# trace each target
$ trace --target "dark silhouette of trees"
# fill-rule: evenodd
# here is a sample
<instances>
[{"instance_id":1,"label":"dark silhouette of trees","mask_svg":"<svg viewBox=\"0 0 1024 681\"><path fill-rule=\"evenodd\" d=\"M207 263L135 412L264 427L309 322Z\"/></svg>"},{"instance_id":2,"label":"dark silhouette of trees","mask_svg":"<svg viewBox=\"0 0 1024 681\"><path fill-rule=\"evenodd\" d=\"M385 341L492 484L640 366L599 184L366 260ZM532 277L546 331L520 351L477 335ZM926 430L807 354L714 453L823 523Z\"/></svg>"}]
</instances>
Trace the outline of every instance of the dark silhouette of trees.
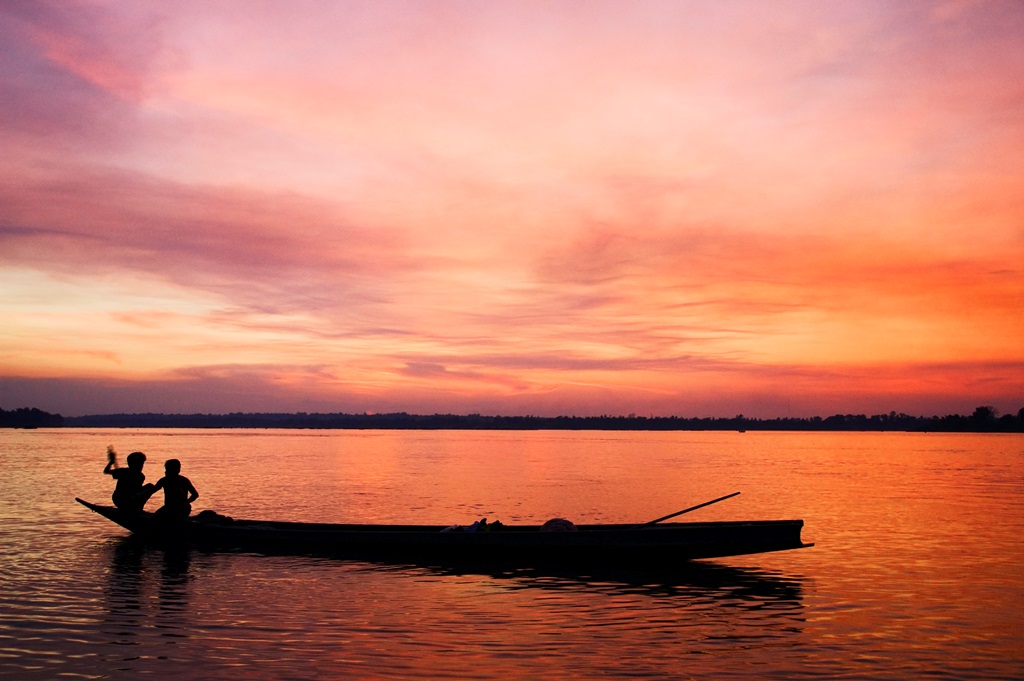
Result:
<instances>
[{"instance_id":1,"label":"dark silhouette of trees","mask_svg":"<svg viewBox=\"0 0 1024 681\"><path fill-rule=\"evenodd\" d=\"M990 422L995 419L998 414L997 410L990 406L978 406L972 414L971 418L977 421L985 423Z\"/></svg>"},{"instance_id":2,"label":"dark silhouette of trees","mask_svg":"<svg viewBox=\"0 0 1024 681\"><path fill-rule=\"evenodd\" d=\"M64 425L64 419L58 414L51 414L35 408L20 408L10 411L0 410L0 427L21 428L59 427Z\"/></svg>"},{"instance_id":3,"label":"dark silhouette of trees","mask_svg":"<svg viewBox=\"0 0 1024 681\"><path fill-rule=\"evenodd\" d=\"M739 415L729 418L629 416L510 416L470 414L466 415L441 414L419 415L402 412L384 414L307 413L155 414L115 414L63 418L64 425L72 427L203 428L385 429L424 430L585 430L712 431L879 431L988 432L1024 432L1024 409L998 418L995 408L984 406L976 409L970 416L954 415L923 417L894 412L869 416L864 414L838 414L826 417L759 419Z\"/></svg>"},{"instance_id":4,"label":"dark silhouette of trees","mask_svg":"<svg viewBox=\"0 0 1024 681\"><path fill-rule=\"evenodd\" d=\"M466 415L441 414L419 415L402 412L385 414L304 413L161 414L157 413L97 415L74 417L64 417L34 408L21 408L9 411L0 410L0 427L29 428L52 427L222 428L367 429L442 430L548 430L747 431L865 431L996 432L1024 432L1024 409L1001 416L992 406L978 406L971 415L913 416L893 411L886 414L838 414L826 417L758 419L739 415L730 418L669 416L665 417L625 416L510 416L470 414Z\"/></svg>"}]
</instances>

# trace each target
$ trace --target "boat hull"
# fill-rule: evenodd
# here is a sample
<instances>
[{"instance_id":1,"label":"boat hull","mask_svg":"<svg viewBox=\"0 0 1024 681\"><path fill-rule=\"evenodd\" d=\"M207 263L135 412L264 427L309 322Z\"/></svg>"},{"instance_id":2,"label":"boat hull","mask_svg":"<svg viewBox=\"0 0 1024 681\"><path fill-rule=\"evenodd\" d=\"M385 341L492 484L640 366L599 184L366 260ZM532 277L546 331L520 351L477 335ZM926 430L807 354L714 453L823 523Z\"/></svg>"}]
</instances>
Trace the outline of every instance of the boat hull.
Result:
<instances>
[{"instance_id":1,"label":"boat hull","mask_svg":"<svg viewBox=\"0 0 1024 681\"><path fill-rule=\"evenodd\" d=\"M627 563L656 561L666 564L704 558L715 558L811 547L800 539L803 520L785 520L695 523L665 523L654 525L583 525L573 532L543 532L539 526L506 526L488 531L464 531L444 532L444 526L329 524L227 519L219 515L208 521L196 519L170 526L151 513L126 514L115 508L78 500L81 504L150 542L181 543L205 549L234 549L258 551L297 551L356 557L380 557L403 560L448 559L468 560L537 561Z\"/></svg>"}]
</instances>

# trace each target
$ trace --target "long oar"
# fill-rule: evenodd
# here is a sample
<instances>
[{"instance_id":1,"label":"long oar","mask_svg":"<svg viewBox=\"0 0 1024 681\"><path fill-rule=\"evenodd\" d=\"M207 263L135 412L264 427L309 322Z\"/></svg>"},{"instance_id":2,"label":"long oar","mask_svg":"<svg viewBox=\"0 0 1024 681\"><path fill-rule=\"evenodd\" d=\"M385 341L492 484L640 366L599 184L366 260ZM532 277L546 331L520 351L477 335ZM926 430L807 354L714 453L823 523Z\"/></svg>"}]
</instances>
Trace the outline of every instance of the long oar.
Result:
<instances>
[{"instance_id":1,"label":"long oar","mask_svg":"<svg viewBox=\"0 0 1024 681\"><path fill-rule=\"evenodd\" d=\"M653 525L677 516L705 507L735 496L741 493L739 492L735 492L725 496L690 507L685 509L659 518L643 524L643 526Z\"/></svg>"}]
</instances>

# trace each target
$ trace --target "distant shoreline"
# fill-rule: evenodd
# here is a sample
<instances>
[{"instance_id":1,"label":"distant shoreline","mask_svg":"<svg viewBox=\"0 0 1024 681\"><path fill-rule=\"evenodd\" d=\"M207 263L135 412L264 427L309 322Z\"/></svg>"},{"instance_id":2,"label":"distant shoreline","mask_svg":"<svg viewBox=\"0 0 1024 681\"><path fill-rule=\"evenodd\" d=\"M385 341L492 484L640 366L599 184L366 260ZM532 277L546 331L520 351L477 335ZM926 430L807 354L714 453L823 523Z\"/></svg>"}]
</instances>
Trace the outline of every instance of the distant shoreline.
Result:
<instances>
[{"instance_id":1,"label":"distant shoreline","mask_svg":"<svg viewBox=\"0 0 1024 681\"><path fill-rule=\"evenodd\" d=\"M978 407L973 414L923 417L894 413L874 415L836 415L827 417L758 419L745 417L717 418L618 416L504 416L435 414L421 415L403 413L373 414L319 413L144 414L116 414L69 417L43 412L37 409L0 410L0 427L30 428L49 427L76 428L234 428L406 430L456 430L671 431L853 431L875 432L894 431L919 432L1024 432L1024 408L1016 414L998 415L991 407Z\"/></svg>"}]
</instances>

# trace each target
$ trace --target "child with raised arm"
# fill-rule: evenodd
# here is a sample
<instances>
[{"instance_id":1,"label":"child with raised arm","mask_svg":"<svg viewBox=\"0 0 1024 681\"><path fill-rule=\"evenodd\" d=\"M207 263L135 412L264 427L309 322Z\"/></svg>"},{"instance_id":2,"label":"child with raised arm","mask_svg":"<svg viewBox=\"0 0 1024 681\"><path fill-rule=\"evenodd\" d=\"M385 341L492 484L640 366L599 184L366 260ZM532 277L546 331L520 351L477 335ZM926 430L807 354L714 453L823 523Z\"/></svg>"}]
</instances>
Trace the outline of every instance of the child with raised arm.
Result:
<instances>
[{"instance_id":1,"label":"child with raised arm","mask_svg":"<svg viewBox=\"0 0 1024 681\"><path fill-rule=\"evenodd\" d=\"M124 511L136 513L141 512L146 502L155 490L154 485L144 485L145 476L142 470L146 459L145 454L139 451L133 452L127 456L127 468L118 468L117 457L112 445L107 447L108 461L103 472L113 477L117 483L112 496L112 501L117 508Z\"/></svg>"}]
</instances>

